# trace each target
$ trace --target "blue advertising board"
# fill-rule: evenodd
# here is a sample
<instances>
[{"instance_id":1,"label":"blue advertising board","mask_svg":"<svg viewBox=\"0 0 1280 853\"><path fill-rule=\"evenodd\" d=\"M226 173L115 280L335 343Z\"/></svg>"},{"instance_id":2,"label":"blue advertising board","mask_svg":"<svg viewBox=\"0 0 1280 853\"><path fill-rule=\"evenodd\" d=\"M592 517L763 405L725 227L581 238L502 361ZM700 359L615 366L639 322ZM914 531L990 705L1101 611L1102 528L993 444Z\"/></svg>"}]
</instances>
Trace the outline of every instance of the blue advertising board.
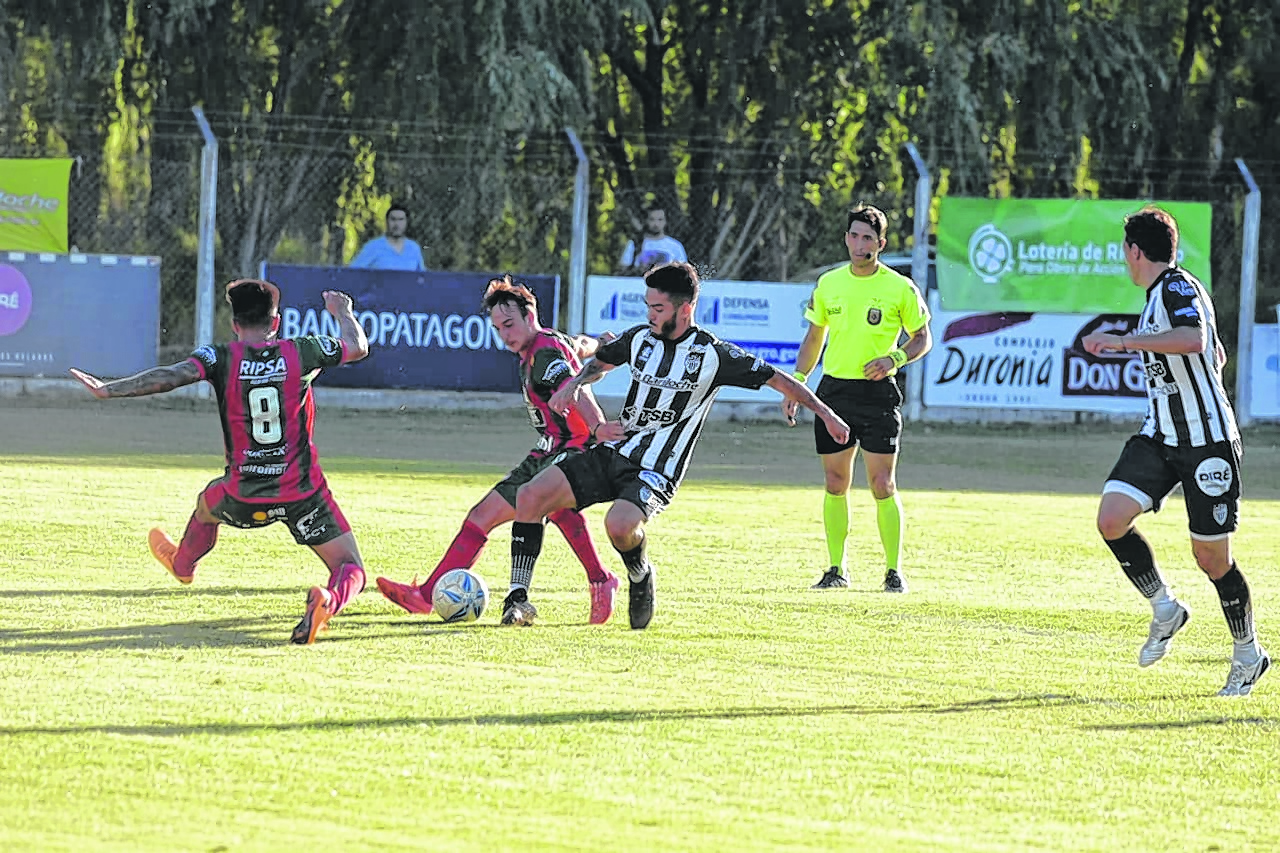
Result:
<instances>
[{"instance_id":1,"label":"blue advertising board","mask_svg":"<svg viewBox=\"0 0 1280 853\"><path fill-rule=\"evenodd\" d=\"M318 384L355 388L459 390L519 392L518 360L505 347L480 306L491 272L420 272L267 264L262 274L281 288L281 337L290 338L308 334L337 334L337 326L323 307L322 292L337 289L352 296L356 315L370 341L370 354L365 360L321 375ZM559 276L518 276L537 296L540 322L552 326L559 295Z\"/></svg>"},{"instance_id":2,"label":"blue advertising board","mask_svg":"<svg viewBox=\"0 0 1280 853\"><path fill-rule=\"evenodd\" d=\"M19 377L66 376L68 368L77 367L107 378L124 377L155 366L158 356L160 313L160 259L155 257L17 252L0 252L0 376Z\"/></svg>"}]
</instances>

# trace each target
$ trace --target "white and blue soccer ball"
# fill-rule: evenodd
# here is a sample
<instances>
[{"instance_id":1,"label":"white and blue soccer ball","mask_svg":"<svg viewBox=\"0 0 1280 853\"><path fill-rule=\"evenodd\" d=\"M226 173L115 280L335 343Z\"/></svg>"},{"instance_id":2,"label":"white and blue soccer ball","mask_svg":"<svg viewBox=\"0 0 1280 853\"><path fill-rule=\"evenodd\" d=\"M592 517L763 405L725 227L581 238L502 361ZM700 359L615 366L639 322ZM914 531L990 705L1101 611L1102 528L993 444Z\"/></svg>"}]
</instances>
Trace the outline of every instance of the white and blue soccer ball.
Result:
<instances>
[{"instance_id":1,"label":"white and blue soccer ball","mask_svg":"<svg viewBox=\"0 0 1280 853\"><path fill-rule=\"evenodd\" d=\"M447 572L440 578L433 591L432 598L433 610L446 623L471 622L477 620L484 611L489 597L487 585L480 576L467 569L455 569Z\"/></svg>"}]
</instances>

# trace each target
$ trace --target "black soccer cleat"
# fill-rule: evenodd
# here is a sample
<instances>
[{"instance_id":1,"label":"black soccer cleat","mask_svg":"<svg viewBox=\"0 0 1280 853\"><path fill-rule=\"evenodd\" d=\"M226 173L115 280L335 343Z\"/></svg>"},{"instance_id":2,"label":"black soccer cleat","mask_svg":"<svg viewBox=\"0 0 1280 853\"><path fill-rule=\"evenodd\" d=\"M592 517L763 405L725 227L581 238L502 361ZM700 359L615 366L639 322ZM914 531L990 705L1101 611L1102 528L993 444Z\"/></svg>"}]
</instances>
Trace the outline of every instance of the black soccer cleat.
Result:
<instances>
[{"instance_id":1,"label":"black soccer cleat","mask_svg":"<svg viewBox=\"0 0 1280 853\"><path fill-rule=\"evenodd\" d=\"M655 569L650 563L648 572L642 581L630 581L629 598L629 616L631 628L637 630L646 628L654 615L656 592Z\"/></svg>"},{"instance_id":2,"label":"black soccer cleat","mask_svg":"<svg viewBox=\"0 0 1280 853\"><path fill-rule=\"evenodd\" d=\"M505 598L503 604L503 613L500 621L502 625L519 625L528 626L533 624L538 612L533 604L529 602L526 590L521 588L512 590Z\"/></svg>"},{"instance_id":3,"label":"black soccer cleat","mask_svg":"<svg viewBox=\"0 0 1280 853\"><path fill-rule=\"evenodd\" d=\"M842 575L838 567L832 565L824 574L820 580L810 588L814 589L848 588L849 584L848 580Z\"/></svg>"},{"instance_id":4,"label":"black soccer cleat","mask_svg":"<svg viewBox=\"0 0 1280 853\"><path fill-rule=\"evenodd\" d=\"M907 585L905 579L899 571L890 569L886 573L883 584L883 591L887 593L907 593Z\"/></svg>"}]
</instances>

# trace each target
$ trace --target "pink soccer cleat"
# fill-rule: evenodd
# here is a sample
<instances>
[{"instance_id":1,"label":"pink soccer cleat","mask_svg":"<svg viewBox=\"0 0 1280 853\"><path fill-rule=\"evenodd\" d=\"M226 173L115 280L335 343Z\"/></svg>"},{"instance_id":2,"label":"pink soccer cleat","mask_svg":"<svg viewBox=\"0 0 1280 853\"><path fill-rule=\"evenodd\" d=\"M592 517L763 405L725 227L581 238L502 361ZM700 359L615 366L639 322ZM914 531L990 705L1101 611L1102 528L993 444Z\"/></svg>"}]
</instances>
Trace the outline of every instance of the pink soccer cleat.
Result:
<instances>
[{"instance_id":1,"label":"pink soccer cleat","mask_svg":"<svg viewBox=\"0 0 1280 853\"><path fill-rule=\"evenodd\" d=\"M609 572L605 581L590 583L591 609L590 624L596 625L605 624L610 618L613 610L615 594L620 584L618 577Z\"/></svg>"},{"instance_id":2,"label":"pink soccer cleat","mask_svg":"<svg viewBox=\"0 0 1280 853\"><path fill-rule=\"evenodd\" d=\"M384 577L378 577L376 581L378 588L387 599L411 613L427 615L432 612L433 604L424 597L421 587L417 585L416 575L411 584L404 584L396 582Z\"/></svg>"}]
</instances>

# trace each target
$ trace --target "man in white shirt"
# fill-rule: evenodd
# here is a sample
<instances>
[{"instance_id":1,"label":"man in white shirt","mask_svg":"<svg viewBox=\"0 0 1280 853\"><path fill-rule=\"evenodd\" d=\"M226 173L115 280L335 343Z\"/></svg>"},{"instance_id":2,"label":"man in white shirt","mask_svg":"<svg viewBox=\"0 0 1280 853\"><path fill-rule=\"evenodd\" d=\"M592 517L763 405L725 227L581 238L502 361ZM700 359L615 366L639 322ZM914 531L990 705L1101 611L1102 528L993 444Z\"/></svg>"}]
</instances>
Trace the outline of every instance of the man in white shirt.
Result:
<instances>
[{"instance_id":1,"label":"man in white shirt","mask_svg":"<svg viewBox=\"0 0 1280 853\"><path fill-rule=\"evenodd\" d=\"M684 247L678 240L665 234L666 217L663 209L654 207L648 211L641 246L638 252L634 239L628 242L619 263L619 275L642 275L650 269L660 264L671 262L687 262L687 255Z\"/></svg>"}]
</instances>

